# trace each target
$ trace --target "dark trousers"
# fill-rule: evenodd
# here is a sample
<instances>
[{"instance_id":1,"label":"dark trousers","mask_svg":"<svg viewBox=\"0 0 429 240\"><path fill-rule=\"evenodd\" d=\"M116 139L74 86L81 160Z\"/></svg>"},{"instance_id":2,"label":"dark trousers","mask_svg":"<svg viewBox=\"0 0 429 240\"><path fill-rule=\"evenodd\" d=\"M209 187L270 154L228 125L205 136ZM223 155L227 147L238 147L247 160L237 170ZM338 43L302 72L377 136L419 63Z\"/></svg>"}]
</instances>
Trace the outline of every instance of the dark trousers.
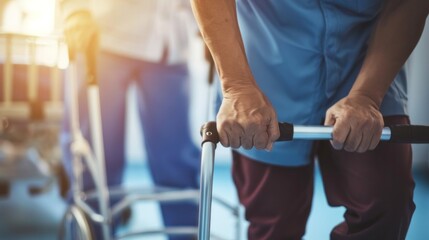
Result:
<instances>
[{"instance_id":1,"label":"dark trousers","mask_svg":"<svg viewBox=\"0 0 429 240\"><path fill-rule=\"evenodd\" d=\"M411 146L407 144L397 144L381 142L375 150L364 153L352 153L334 150L331 146L329 141L320 141L315 143L314 151L319 162L328 203L332 206L344 206L346 210L343 222L337 225L331 232L331 240L390 240L405 239L415 206L413 200L414 183L411 171ZM306 223L310 212L313 192L314 170L314 164L302 167L284 167L264 164L250 159L234 151L233 156L233 178L236 185L240 201L245 207L245 217L249 221L248 240L290 240L301 239L305 232ZM408 117L403 116L385 117L385 124L405 124L409 123Z\"/></svg>"}]
</instances>

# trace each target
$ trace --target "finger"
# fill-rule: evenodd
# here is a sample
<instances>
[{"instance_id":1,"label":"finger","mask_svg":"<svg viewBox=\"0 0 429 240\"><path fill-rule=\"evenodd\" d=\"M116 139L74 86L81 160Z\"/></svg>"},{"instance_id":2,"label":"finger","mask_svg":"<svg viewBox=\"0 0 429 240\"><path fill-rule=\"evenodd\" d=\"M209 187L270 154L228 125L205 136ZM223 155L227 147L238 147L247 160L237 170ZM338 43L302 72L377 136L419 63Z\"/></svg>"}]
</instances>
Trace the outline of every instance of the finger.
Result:
<instances>
[{"instance_id":1,"label":"finger","mask_svg":"<svg viewBox=\"0 0 429 240\"><path fill-rule=\"evenodd\" d=\"M236 149L240 147L241 145L241 139L244 134L244 132L240 126L234 125L236 126L231 127L228 132L229 136L229 139L231 148L235 148Z\"/></svg>"},{"instance_id":2,"label":"finger","mask_svg":"<svg viewBox=\"0 0 429 240\"><path fill-rule=\"evenodd\" d=\"M230 144L231 148L238 149L241 145L241 137L239 136L230 136Z\"/></svg>"},{"instance_id":3,"label":"finger","mask_svg":"<svg viewBox=\"0 0 429 240\"><path fill-rule=\"evenodd\" d=\"M269 141L269 138L267 125L264 124L255 131L253 142L256 148L259 149L266 149L267 146Z\"/></svg>"},{"instance_id":4,"label":"finger","mask_svg":"<svg viewBox=\"0 0 429 240\"><path fill-rule=\"evenodd\" d=\"M372 138L368 149L370 150L374 150L378 145L379 144L382 132L382 127L380 128L378 128L375 133L374 133Z\"/></svg>"},{"instance_id":5,"label":"finger","mask_svg":"<svg viewBox=\"0 0 429 240\"><path fill-rule=\"evenodd\" d=\"M254 143L253 142L254 136L259 126L256 124L251 124L248 126L243 128L243 135L241 138L241 143L242 147L246 149L250 149L252 148Z\"/></svg>"},{"instance_id":6,"label":"finger","mask_svg":"<svg viewBox=\"0 0 429 240\"><path fill-rule=\"evenodd\" d=\"M221 131L217 134L219 134L219 140L222 146L226 147L230 147L230 143L228 134L224 131Z\"/></svg>"},{"instance_id":7,"label":"finger","mask_svg":"<svg viewBox=\"0 0 429 240\"><path fill-rule=\"evenodd\" d=\"M333 114L332 114L330 110L328 110L326 114L326 117L324 123L325 126L333 126L335 123L335 119Z\"/></svg>"},{"instance_id":8,"label":"finger","mask_svg":"<svg viewBox=\"0 0 429 240\"><path fill-rule=\"evenodd\" d=\"M327 113L326 111L326 116L324 122L324 126L331 126L335 125L335 118L333 114L332 114L330 109L328 109ZM333 146L335 150L336 149L339 150L335 147L334 146L334 142L332 139L330 142L332 146Z\"/></svg>"},{"instance_id":9,"label":"finger","mask_svg":"<svg viewBox=\"0 0 429 240\"><path fill-rule=\"evenodd\" d=\"M362 133L367 133L363 135L360 145L357 147L356 152L361 153L365 152L369 150L369 147L372 141L372 139L376 130L376 126L372 123L371 122L370 127L366 127L369 129L364 129L363 128Z\"/></svg>"},{"instance_id":10,"label":"finger","mask_svg":"<svg viewBox=\"0 0 429 240\"><path fill-rule=\"evenodd\" d=\"M271 118L270 122L267 129L268 136L268 140L265 149L271 152L273 144L280 136L280 132L278 123L277 118Z\"/></svg>"},{"instance_id":11,"label":"finger","mask_svg":"<svg viewBox=\"0 0 429 240\"><path fill-rule=\"evenodd\" d=\"M359 145L357 146L356 151L356 152L361 153L363 153L369 150L369 147L372 140L372 134L369 135L371 136L363 136Z\"/></svg>"},{"instance_id":12,"label":"finger","mask_svg":"<svg viewBox=\"0 0 429 240\"><path fill-rule=\"evenodd\" d=\"M253 137L253 143L256 149L261 150L266 148L268 140L268 133L266 131L262 133L260 133L257 137L256 133Z\"/></svg>"},{"instance_id":13,"label":"finger","mask_svg":"<svg viewBox=\"0 0 429 240\"><path fill-rule=\"evenodd\" d=\"M254 134L247 134L247 135L242 137L241 140L241 144L244 149L251 149L253 146L253 142Z\"/></svg>"},{"instance_id":14,"label":"finger","mask_svg":"<svg viewBox=\"0 0 429 240\"><path fill-rule=\"evenodd\" d=\"M351 127L350 124L340 120L336 119L332 132L332 139L331 143L334 149L339 150L343 149L347 138L351 131Z\"/></svg>"},{"instance_id":15,"label":"finger","mask_svg":"<svg viewBox=\"0 0 429 240\"><path fill-rule=\"evenodd\" d=\"M229 135L228 134L220 124L217 124L218 133L219 137L219 140L222 146L226 147L230 147Z\"/></svg>"},{"instance_id":16,"label":"finger","mask_svg":"<svg viewBox=\"0 0 429 240\"><path fill-rule=\"evenodd\" d=\"M343 147L345 151L352 152L356 152L357 149L361 143L362 140L364 136L363 137L363 132L361 128L353 129L352 127L347 137Z\"/></svg>"}]
</instances>

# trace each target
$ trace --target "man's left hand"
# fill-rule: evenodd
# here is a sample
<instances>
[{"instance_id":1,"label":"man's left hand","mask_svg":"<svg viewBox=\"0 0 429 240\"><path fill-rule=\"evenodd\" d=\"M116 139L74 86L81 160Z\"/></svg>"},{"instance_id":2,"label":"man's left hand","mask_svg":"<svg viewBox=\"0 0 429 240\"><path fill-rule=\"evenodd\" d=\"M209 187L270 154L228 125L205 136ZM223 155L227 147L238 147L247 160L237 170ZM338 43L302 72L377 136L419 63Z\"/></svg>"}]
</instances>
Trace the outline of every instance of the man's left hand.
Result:
<instances>
[{"instance_id":1,"label":"man's left hand","mask_svg":"<svg viewBox=\"0 0 429 240\"><path fill-rule=\"evenodd\" d=\"M330 108L328 110L326 114L325 125L333 125L333 139L331 143L334 149L341 150L343 149L349 152L357 152L362 153L373 149L378 145L384 125L384 122L378 106L371 98L363 95L349 95L339 101Z\"/></svg>"}]
</instances>

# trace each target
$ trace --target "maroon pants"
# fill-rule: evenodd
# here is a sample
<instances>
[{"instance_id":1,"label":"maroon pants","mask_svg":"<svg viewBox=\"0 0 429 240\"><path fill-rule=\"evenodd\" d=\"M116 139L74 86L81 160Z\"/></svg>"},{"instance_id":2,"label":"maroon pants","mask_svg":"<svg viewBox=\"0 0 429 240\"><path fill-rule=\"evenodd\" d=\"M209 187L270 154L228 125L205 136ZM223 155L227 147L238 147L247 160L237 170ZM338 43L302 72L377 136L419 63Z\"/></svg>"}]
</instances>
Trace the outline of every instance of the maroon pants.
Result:
<instances>
[{"instance_id":1,"label":"maroon pants","mask_svg":"<svg viewBox=\"0 0 429 240\"><path fill-rule=\"evenodd\" d=\"M314 151L319 162L328 203L332 206L345 206L344 222L336 226L331 233L331 240L390 240L405 239L409 224L415 208L413 201L414 182L411 171L411 148L409 144L380 143L375 150L364 153L352 153L334 150L331 146L329 141L320 141L315 143ZM249 223L248 240L290 240L301 239L305 232L306 223L310 212L313 192L314 170L314 164L302 167L284 167L265 164L250 159L233 151L233 177L238 193L240 202L245 206L245 216ZM385 117L385 125L409 123L408 117L400 116Z\"/></svg>"}]
</instances>

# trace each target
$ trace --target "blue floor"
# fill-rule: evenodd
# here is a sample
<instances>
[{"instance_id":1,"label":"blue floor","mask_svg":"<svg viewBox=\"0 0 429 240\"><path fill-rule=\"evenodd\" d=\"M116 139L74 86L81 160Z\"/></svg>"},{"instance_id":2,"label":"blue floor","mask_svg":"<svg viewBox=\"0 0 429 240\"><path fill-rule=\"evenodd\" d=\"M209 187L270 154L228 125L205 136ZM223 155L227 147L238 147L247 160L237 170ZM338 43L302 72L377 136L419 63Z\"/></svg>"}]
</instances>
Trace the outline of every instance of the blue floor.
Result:
<instances>
[{"instance_id":1,"label":"blue floor","mask_svg":"<svg viewBox=\"0 0 429 240\"><path fill-rule=\"evenodd\" d=\"M29 197L26 188L30 182L15 182L8 198L0 198L0 240L48 240L55 239L59 221L65 209L65 204L59 197L56 187L50 192L34 197ZM320 175L316 173L315 192L312 211L307 228L306 240L321 240L328 239L330 229L341 220L343 209L339 208L331 208L327 205L323 191ZM407 239L412 240L429 240L429 178L427 174L415 171L415 178L416 182L415 201L417 206ZM128 226L121 230L136 229L142 226L149 227L161 226L161 221L157 204L152 202L145 202L134 205L134 214ZM237 200L230 176L230 168L228 164L222 163L215 166L214 195L219 196L231 203L236 204ZM235 228L233 218L218 206L213 204L212 225L212 232L219 232L225 236L233 236ZM151 185L149 174L145 165L133 163L128 166L125 181L126 185L130 186ZM165 237L150 237L148 238L132 238L135 239L165 240ZM244 240L246 223L243 221L243 226L240 230Z\"/></svg>"}]
</instances>

